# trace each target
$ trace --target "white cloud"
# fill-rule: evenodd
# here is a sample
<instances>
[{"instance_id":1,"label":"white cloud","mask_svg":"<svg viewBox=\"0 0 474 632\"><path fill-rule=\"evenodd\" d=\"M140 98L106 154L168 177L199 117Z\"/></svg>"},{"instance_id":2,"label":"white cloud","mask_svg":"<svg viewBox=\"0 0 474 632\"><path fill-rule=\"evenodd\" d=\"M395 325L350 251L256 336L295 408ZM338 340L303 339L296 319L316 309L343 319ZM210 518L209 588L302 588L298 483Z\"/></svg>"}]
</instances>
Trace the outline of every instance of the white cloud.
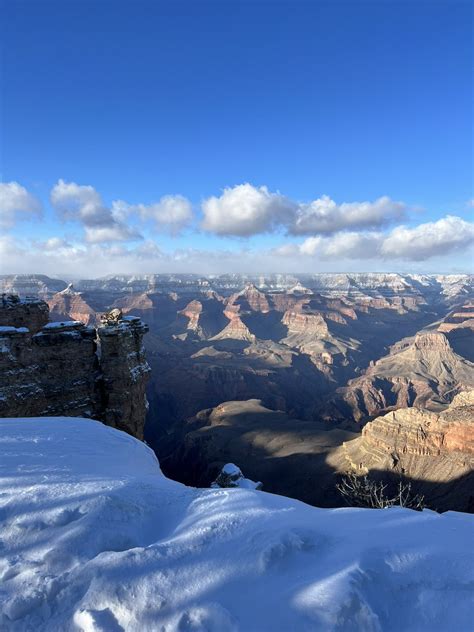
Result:
<instances>
[{"instance_id":1,"label":"white cloud","mask_svg":"<svg viewBox=\"0 0 474 632\"><path fill-rule=\"evenodd\" d=\"M141 236L135 231L128 227L124 224L114 221L114 223L108 226L85 226L85 238L87 242L94 243L125 241L131 241L141 239Z\"/></svg>"},{"instance_id":2,"label":"white cloud","mask_svg":"<svg viewBox=\"0 0 474 632\"><path fill-rule=\"evenodd\" d=\"M300 245L299 249L301 254L312 256L316 256L322 259L358 259L362 260L378 256L383 237L380 233L347 232L328 237L317 236L308 238Z\"/></svg>"},{"instance_id":3,"label":"white cloud","mask_svg":"<svg viewBox=\"0 0 474 632\"><path fill-rule=\"evenodd\" d=\"M104 206L100 195L92 186L86 185L79 185L73 182L68 183L60 179L51 191L50 197L52 206L66 219L82 221L86 225L97 225L108 222L111 217L111 211Z\"/></svg>"},{"instance_id":4,"label":"white cloud","mask_svg":"<svg viewBox=\"0 0 474 632\"><path fill-rule=\"evenodd\" d=\"M328 240L324 252L324 258L346 258L364 260L364 259L377 257L379 252L380 244L383 239L381 233L365 233L349 232L347 233L340 233L333 236Z\"/></svg>"},{"instance_id":5,"label":"white cloud","mask_svg":"<svg viewBox=\"0 0 474 632\"><path fill-rule=\"evenodd\" d=\"M208 198L202 204L204 218L202 228L220 235L247 236L283 228L293 235L329 234L348 229L369 229L380 228L403 218L407 210L407 204L391 200L388 196L381 197L372 202L355 202L338 204L327 195L308 203L297 203L278 193L272 193L265 186L257 188L248 183L225 189L221 196Z\"/></svg>"},{"instance_id":6,"label":"white cloud","mask_svg":"<svg viewBox=\"0 0 474 632\"><path fill-rule=\"evenodd\" d=\"M379 228L391 222L402 219L406 213L407 207L403 202L396 202L385 196L379 198L372 202L359 202L336 204L336 202L327 196L322 197L308 204L301 204L298 208L294 222L289 228L289 232L296 235L302 235L314 233L332 233L346 229Z\"/></svg>"},{"instance_id":7,"label":"white cloud","mask_svg":"<svg viewBox=\"0 0 474 632\"><path fill-rule=\"evenodd\" d=\"M378 232L343 232L330 236L315 236L307 238L298 248L301 254L322 259L355 259L360 261L376 258L388 260L425 261L432 258L448 255L454 252L464 250L474 243L474 224L465 221L459 217L447 216L437 221L423 224L410 228L403 226L394 228L388 235Z\"/></svg>"},{"instance_id":8,"label":"white cloud","mask_svg":"<svg viewBox=\"0 0 474 632\"><path fill-rule=\"evenodd\" d=\"M2 261L2 267L3 269L3 264L11 260L10 258L16 257L19 251L16 241L11 235L0 235L0 261Z\"/></svg>"},{"instance_id":9,"label":"white cloud","mask_svg":"<svg viewBox=\"0 0 474 632\"><path fill-rule=\"evenodd\" d=\"M39 200L31 194L22 186L16 182L10 182L8 183L0 183L0 228L5 229L12 228L18 220L30 220L41 215L42 206Z\"/></svg>"},{"instance_id":10,"label":"white cloud","mask_svg":"<svg viewBox=\"0 0 474 632\"><path fill-rule=\"evenodd\" d=\"M138 246L135 250L137 257L144 260L151 259L159 259L165 257L163 252L155 242L151 240L148 240Z\"/></svg>"},{"instance_id":11,"label":"white cloud","mask_svg":"<svg viewBox=\"0 0 474 632\"><path fill-rule=\"evenodd\" d=\"M75 220L81 222L85 229L86 241L93 243L136 240L141 239L141 235L135 230L127 225L119 212L115 213L103 204L101 196L91 185L79 185L73 182L68 183L60 179L52 189L50 197L52 206L66 220Z\"/></svg>"},{"instance_id":12,"label":"white cloud","mask_svg":"<svg viewBox=\"0 0 474 632\"><path fill-rule=\"evenodd\" d=\"M297 244L289 242L291 243L286 243L272 249L271 252L274 255L278 257L283 257L287 258L300 254L300 246Z\"/></svg>"},{"instance_id":13,"label":"white cloud","mask_svg":"<svg viewBox=\"0 0 474 632\"><path fill-rule=\"evenodd\" d=\"M128 211L138 213L142 220L153 220L157 229L166 231L172 234L177 234L192 221L193 217L192 206L189 200L183 196L179 195L165 195L158 202L148 205L143 204L133 205L127 205L122 202L114 203L113 209L117 204L120 211L124 211L126 206Z\"/></svg>"},{"instance_id":14,"label":"white cloud","mask_svg":"<svg viewBox=\"0 0 474 632\"><path fill-rule=\"evenodd\" d=\"M306 238L306 240L299 246L299 253L310 256L314 256L320 253L326 241L323 237L317 236Z\"/></svg>"},{"instance_id":15,"label":"white cloud","mask_svg":"<svg viewBox=\"0 0 474 632\"><path fill-rule=\"evenodd\" d=\"M48 251L56 251L60 249L67 249L72 247L72 245L64 239L59 237L51 237L45 241L38 244L38 246L43 248Z\"/></svg>"},{"instance_id":16,"label":"white cloud","mask_svg":"<svg viewBox=\"0 0 474 632\"><path fill-rule=\"evenodd\" d=\"M220 235L237 236L245 237L260 233L269 232L281 225L289 222L294 214L296 206L291 200L278 193L272 193L264 186L257 188L247 183L224 189L221 197L210 197L202 203L204 218L202 224L203 229Z\"/></svg>"},{"instance_id":17,"label":"white cloud","mask_svg":"<svg viewBox=\"0 0 474 632\"><path fill-rule=\"evenodd\" d=\"M465 249L474 243L474 223L467 222L459 217L449 215L439 221L422 224L413 228L402 226L395 228L384 241L381 248L381 254L386 257L398 258L416 261L422 261L435 256L447 255L458 250Z\"/></svg>"}]
</instances>

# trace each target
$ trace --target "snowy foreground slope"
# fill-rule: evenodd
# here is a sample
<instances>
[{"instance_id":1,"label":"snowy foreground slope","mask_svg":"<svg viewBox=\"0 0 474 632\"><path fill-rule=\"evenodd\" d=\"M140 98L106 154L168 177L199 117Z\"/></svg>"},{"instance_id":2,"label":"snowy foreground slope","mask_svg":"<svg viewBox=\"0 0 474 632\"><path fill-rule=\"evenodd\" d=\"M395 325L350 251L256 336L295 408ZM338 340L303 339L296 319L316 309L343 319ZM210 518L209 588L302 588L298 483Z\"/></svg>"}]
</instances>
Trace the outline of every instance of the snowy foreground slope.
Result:
<instances>
[{"instance_id":1,"label":"snowy foreground slope","mask_svg":"<svg viewBox=\"0 0 474 632\"><path fill-rule=\"evenodd\" d=\"M0 630L173 631L251 632L324 630L397 631L472 630L473 607L472 515L420 513L402 509L374 510L348 509L320 510L286 498L255 491L187 488L163 477L153 452L132 437L93 421L68 418L0 419Z\"/></svg>"}]
</instances>

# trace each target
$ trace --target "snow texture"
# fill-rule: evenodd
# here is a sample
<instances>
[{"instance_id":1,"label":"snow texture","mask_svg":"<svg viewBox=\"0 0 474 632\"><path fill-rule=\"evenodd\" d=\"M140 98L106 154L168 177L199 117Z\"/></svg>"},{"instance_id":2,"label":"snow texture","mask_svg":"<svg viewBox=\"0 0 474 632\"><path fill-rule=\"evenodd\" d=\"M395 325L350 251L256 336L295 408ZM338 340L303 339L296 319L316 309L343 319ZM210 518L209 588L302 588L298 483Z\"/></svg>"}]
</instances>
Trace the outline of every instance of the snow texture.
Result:
<instances>
[{"instance_id":1,"label":"snow texture","mask_svg":"<svg viewBox=\"0 0 474 632\"><path fill-rule=\"evenodd\" d=\"M91 420L70 418L0 419L0 631L193 632L426 631L467 631L472 629L473 556L472 551L473 516L450 512L443 515L397 508L382 510L354 509L319 509L279 496L243 489L192 489L164 478L152 450L128 435Z\"/></svg>"}]
</instances>

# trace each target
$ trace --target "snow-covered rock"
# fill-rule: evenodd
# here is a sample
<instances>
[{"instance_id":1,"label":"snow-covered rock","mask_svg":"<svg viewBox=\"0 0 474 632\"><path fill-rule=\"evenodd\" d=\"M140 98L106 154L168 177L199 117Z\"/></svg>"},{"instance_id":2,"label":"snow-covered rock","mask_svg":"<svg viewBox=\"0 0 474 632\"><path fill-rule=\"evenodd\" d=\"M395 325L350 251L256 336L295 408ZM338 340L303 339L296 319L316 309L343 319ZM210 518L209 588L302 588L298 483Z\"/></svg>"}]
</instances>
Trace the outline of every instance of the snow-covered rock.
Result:
<instances>
[{"instance_id":1,"label":"snow-covered rock","mask_svg":"<svg viewBox=\"0 0 474 632\"><path fill-rule=\"evenodd\" d=\"M235 488L237 487L245 489L261 490L263 486L261 482L256 482L249 479L245 478L240 468L232 463L226 463L221 470L215 481L211 484L211 488Z\"/></svg>"},{"instance_id":2,"label":"snow-covered rock","mask_svg":"<svg viewBox=\"0 0 474 632\"><path fill-rule=\"evenodd\" d=\"M284 497L243 489L192 489L164 478L153 452L131 436L91 420L72 418L0 419L0 631L203 631L213 632L346 631L412 631L469 630L472 625L472 586L474 570L472 547L473 515L451 513L441 515L428 511L347 509L321 510Z\"/></svg>"}]
</instances>

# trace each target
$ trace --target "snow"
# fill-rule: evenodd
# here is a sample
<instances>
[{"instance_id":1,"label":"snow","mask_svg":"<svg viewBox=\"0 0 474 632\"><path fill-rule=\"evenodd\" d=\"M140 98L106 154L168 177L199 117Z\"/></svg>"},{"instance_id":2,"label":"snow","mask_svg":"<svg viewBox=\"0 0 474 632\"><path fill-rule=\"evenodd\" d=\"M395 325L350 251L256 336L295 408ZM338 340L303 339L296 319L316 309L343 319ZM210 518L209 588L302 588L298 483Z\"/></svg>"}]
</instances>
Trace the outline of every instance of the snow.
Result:
<instances>
[{"instance_id":1,"label":"snow","mask_svg":"<svg viewBox=\"0 0 474 632\"><path fill-rule=\"evenodd\" d=\"M0 326L0 336L1 334L22 333L29 333L29 329L25 327L21 327L17 328L10 326Z\"/></svg>"},{"instance_id":2,"label":"snow","mask_svg":"<svg viewBox=\"0 0 474 632\"><path fill-rule=\"evenodd\" d=\"M223 466L222 471L225 474L231 476L238 476L242 475L242 473L239 467L232 463L228 463Z\"/></svg>"},{"instance_id":3,"label":"snow","mask_svg":"<svg viewBox=\"0 0 474 632\"><path fill-rule=\"evenodd\" d=\"M233 488L237 487L245 489L259 490L262 489L262 483L253 481L251 479L245 478L240 468L232 463L228 463L223 466L219 475L215 481L211 485L212 488Z\"/></svg>"},{"instance_id":4,"label":"snow","mask_svg":"<svg viewBox=\"0 0 474 632\"><path fill-rule=\"evenodd\" d=\"M0 631L220 632L401 631L472 630L473 516L450 512L442 515L397 508L383 510L345 509L318 509L284 497L243 489L191 489L165 478L151 449L123 433L91 420L70 418L0 419Z\"/></svg>"},{"instance_id":5,"label":"snow","mask_svg":"<svg viewBox=\"0 0 474 632\"><path fill-rule=\"evenodd\" d=\"M66 321L62 322L51 322L46 324L43 328L43 330L48 330L66 327L76 327L80 325L83 325L83 323L79 321Z\"/></svg>"}]
</instances>

